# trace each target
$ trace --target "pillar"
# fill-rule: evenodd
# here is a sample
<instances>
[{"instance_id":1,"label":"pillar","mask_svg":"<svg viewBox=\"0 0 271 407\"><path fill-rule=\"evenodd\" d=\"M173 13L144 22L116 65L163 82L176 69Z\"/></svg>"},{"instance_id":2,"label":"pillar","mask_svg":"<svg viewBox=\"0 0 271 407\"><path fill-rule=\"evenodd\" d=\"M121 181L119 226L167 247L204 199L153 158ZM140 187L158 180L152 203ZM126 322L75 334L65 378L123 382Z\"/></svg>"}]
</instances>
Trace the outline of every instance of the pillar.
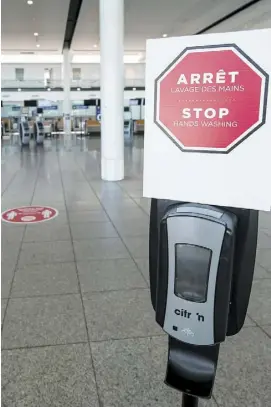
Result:
<instances>
[{"instance_id":1,"label":"pillar","mask_svg":"<svg viewBox=\"0 0 271 407\"><path fill-rule=\"evenodd\" d=\"M101 60L100 75L101 97L101 175L103 180L110 181L116 181L124 179L124 65L123 61L124 51L124 0L100 0L100 44Z\"/></svg>"},{"instance_id":2,"label":"pillar","mask_svg":"<svg viewBox=\"0 0 271 407\"><path fill-rule=\"evenodd\" d=\"M64 90L63 111L63 122L64 130L65 134L70 134L71 132L71 101L70 97L71 75L71 54L69 49L64 49L63 52L63 86Z\"/></svg>"}]
</instances>

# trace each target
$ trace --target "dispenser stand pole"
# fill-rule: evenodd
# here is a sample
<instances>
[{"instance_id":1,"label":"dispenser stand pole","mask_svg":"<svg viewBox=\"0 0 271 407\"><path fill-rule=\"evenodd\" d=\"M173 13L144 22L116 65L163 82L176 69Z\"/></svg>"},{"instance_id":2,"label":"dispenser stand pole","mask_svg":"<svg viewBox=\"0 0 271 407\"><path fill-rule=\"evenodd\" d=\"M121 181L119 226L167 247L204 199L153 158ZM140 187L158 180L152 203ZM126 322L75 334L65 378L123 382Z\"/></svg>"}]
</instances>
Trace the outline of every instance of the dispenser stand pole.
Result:
<instances>
[{"instance_id":1,"label":"dispenser stand pole","mask_svg":"<svg viewBox=\"0 0 271 407\"><path fill-rule=\"evenodd\" d=\"M183 393L182 403L182 407L198 407L199 405L199 399L196 397L189 395L185 393Z\"/></svg>"}]
</instances>

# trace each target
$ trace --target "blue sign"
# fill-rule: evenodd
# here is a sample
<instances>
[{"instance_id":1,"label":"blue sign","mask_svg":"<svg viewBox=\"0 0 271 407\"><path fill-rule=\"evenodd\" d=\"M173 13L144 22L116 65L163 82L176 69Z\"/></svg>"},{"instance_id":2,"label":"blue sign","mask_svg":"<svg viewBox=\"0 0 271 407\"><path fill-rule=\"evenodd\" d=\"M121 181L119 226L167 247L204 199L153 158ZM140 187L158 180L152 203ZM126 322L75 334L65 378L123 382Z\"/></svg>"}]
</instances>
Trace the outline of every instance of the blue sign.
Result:
<instances>
[{"instance_id":1,"label":"blue sign","mask_svg":"<svg viewBox=\"0 0 271 407\"><path fill-rule=\"evenodd\" d=\"M12 106L12 111L20 111L21 110L21 106Z\"/></svg>"},{"instance_id":2,"label":"blue sign","mask_svg":"<svg viewBox=\"0 0 271 407\"><path fill-rule=\"evenodd\" d=\"M98 106L96 108L96 120L100 122L101 120L101 108L102 107Z\"/></svg>"},{"instance_id":3,"label":"blue sign","mask_svg":"<svg viewBox=\"0 0 271 407\"><path fill-rule=\"evenodd\" d=\"M45 110L58 110L58 106L56 105L52 105L50 106L43 106L42 109Z\"/></svg>"},{"instance_id":4,"label":"blue sign","mask_svg":"<svg viewBox=\"0 0 271 407\"><path fill-rule=\"evenodd\" d=\"M88 106L82 105L73 105L72 108L74 110L88 109Z\"/></svg>"}]
</instances>

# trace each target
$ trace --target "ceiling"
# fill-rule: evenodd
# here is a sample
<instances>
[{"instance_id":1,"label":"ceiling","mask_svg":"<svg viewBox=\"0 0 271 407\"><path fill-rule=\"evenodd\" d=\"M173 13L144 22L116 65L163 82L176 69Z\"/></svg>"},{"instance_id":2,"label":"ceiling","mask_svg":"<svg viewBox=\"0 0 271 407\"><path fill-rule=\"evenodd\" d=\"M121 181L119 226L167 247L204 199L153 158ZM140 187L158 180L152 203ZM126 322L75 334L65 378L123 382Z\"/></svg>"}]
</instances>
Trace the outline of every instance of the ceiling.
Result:
<instances>
[{"instance_id":1,"label":"ceiling","mask_svg":"<svg viewBox=\"0 0 271 407\"><path fill-rule=\"evenodd\" d=\"M62 53L63 42L67 19L68 11L70 0L33 0L34 4L30 6L27 5L27 0L2 0L1 4L2 16L2 35L1 42L2 52L16 54L22 52L29 52L48 53L52 54L57 53ZM40 45L40 49L36 47L36 39L34 32L39 33L38 41Z\"/></svg>"},{"instance_id":2,"label":"ceiling","mask_svg":"<svg viewBox=\"0 0 271 407\"><path fill-rule=\"evenodd\" d=\"M144 55L146 38L159 38L164 34L170 36L191 35L205 28L243 5L247 4L250 0L125 0L125 54L141 53ZM33 6L28 6L25 0L2 0L2 54L18 54L22 52L34 52L38 54L60 54L62 50L70 0L34 0ZM74 54L99 53L99 0L83 0L71 47ZM229 31L243 29L271 27L271 0L263 0L258 3L208 31L209 32ZM38 41L34 36L34 31L39 33ZM36 40L40 44L40 48L36 48Z\"/></svg>"},{"instance_id":3,"label":"ceiling","mask_svg":"<svg viewBox=\"0 0 271 407\"><path fill-rule=\"evenodd\" d=\"M214 22L249 2L248 0L145 0L125 0L125 26L124 47L126 53L144 51L146 39L159 37L166 33L169 36L190 35L195 33L208 26ZM84 0L76 28L72 44L72 48L74 52L95 52L93 45L99 44L99 0Z\"/></svg>"}]
</instances>

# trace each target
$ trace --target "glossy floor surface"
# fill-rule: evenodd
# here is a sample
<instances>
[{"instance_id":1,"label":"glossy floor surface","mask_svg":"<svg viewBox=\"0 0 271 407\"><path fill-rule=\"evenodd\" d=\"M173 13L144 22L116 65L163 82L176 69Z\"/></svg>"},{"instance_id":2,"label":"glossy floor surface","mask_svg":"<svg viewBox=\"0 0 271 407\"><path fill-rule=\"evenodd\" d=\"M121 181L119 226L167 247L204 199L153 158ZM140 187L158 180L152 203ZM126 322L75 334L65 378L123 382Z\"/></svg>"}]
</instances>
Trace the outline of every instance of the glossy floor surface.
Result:
<instances>
[{"instance_id":1,"label":"glossy floor surface","mask_svg":"<svg viewBox=\"0 0 271 407\"><path fill-rule=\"evenodd\" d=\"M55 140L46 140L44 147L20 148L14 139L4 140L2 146L2 210L25 205L49 205L59 210L59 216L45 223L25 226L2 223L2 407L173 407L182 405L180 394L164 385L167 354L167 339L155 322L149 294L148 259L148 239L149 201L142 197L143 138L137 138L125 147L126 176L124 181L115 183L101 182L100 177L100 139L81 139L74 136ZM269 407L271 397L271 215L262 212L260 219L260 230L256 268L252 294L245 326L239 335L226 341L221 347L213 400L200 404L212 407Z\"/></svg>"}]
</instances>

